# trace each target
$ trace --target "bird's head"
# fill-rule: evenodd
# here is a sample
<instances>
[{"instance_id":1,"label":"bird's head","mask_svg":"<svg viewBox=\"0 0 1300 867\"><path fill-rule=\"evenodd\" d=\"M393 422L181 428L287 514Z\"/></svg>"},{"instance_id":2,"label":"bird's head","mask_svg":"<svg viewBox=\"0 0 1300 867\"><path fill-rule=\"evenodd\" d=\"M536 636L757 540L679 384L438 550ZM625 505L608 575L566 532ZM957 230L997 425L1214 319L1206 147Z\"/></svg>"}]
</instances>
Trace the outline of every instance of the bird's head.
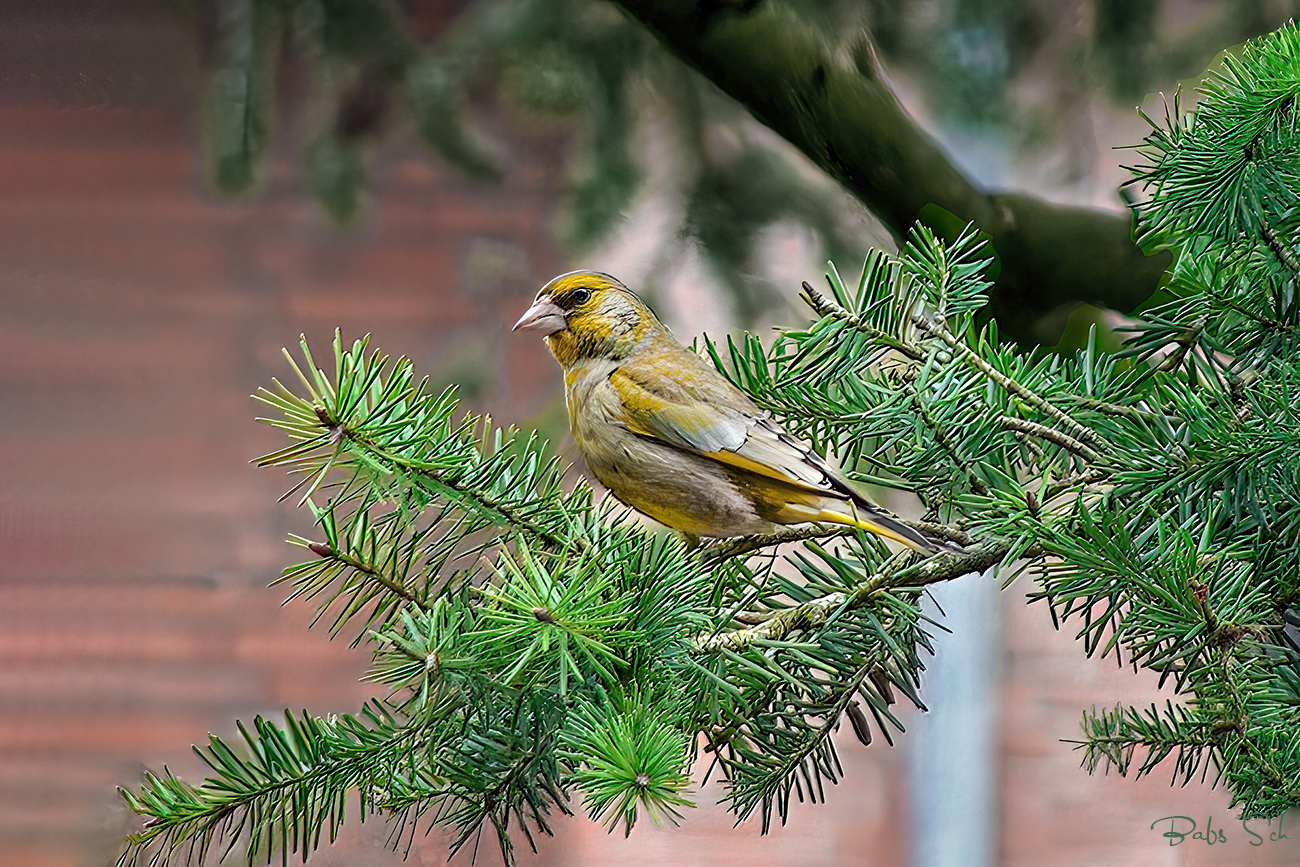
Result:
<instances>
[{"instance_id":1,"label":"bird's head","mask_svg":"<svg viewBox=\"0 0 1300 867\"><path fill-rule=\"evenodd\" d=\"M546 339L554 356L566 368L577 361L590 358L623 358L643 341L661 331L663 327L650 309L618 280L606 274L592 271L575 271L556 277L542 288L533 304L514 326L514 330L539 331Z\"/></svg>"}]
</instances>

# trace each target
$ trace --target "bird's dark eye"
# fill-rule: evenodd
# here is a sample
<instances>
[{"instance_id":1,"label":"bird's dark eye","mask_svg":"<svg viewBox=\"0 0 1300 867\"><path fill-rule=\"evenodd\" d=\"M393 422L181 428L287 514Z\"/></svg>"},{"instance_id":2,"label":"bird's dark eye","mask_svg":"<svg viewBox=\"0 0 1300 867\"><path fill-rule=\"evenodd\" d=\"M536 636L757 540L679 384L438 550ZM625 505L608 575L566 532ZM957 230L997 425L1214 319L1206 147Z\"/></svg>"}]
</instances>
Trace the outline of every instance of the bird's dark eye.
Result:
<instances>
[{"instance_id":1,"label":"bird's dark eye","mask_svg":"<svg viewBox=\"0 0 1300 867\"><path fill-rule=\"evenodd\" d=\"M586 303L591 298L591 292L585 288L579 288L570 293L570 299L571 305L575 307Z\"/></svg>"}]
</instances>

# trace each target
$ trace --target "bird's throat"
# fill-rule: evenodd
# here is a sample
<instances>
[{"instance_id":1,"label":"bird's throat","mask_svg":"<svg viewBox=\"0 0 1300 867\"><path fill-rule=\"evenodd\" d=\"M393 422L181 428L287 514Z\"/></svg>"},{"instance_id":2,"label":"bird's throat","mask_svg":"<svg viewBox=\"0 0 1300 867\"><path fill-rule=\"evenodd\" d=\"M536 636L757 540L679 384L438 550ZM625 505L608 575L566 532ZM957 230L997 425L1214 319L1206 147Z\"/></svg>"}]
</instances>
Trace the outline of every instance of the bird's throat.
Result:
<instances>
[{"instance_id":1,"label":"bird's throat","mask_svg":"<svg viewBox=\"0 0 1300 867\"><path fill-rule=\"evenodd\" d=\"M551 353L566 371L580 362L600 358L621 357L623 353L617 352L617 348L604 335L587 331L580 332L567 328L546 337Z\"/></svg>"},{"instance_id":2,"label":"bird's throat","mask_svg":"<svg viewBox=\"0 0 1300 867\"><path fill-rule=\"evenodd\" d=\"M571 330L564 329L545 338L552 355L566 371L584 356L583 347Z\"/></svg>"}]
</instances>

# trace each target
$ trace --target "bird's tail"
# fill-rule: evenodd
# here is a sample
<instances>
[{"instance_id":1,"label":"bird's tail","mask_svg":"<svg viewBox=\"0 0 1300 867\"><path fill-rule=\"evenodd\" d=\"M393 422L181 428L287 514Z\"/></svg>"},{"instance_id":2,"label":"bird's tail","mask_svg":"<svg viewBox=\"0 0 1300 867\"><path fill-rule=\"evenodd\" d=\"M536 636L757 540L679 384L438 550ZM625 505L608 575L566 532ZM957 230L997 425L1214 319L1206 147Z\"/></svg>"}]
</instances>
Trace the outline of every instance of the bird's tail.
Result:
<instances>
[{"instance_id":1,"label":"bird's tail","mask_svg":"<svg viewBox=\"0 0 1300 867\"><path fill-rule=\"evenodd\" d=\"M836 505L847 505L847 509L838 511L824 508L815 520L857 527L864 530L898 542L919 553L929 556L948 546L938 544L921 533L886 514L874 508L867 508L857 502L841 503Z\"/></svg>"}]
</instances>

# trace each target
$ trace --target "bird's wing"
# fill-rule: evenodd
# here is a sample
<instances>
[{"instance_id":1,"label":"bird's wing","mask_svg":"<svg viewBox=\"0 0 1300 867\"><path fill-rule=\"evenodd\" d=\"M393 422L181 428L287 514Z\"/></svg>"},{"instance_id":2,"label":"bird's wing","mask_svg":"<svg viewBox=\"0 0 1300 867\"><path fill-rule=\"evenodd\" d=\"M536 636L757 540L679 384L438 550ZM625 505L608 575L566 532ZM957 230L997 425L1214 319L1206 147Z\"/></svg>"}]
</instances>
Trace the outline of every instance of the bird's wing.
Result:
<instances>
[{"instance_id":1,"label":"bird's wing","mask_svg":"<svg viewBox=\"0 0 1300 867\"><path fill-rule=\"evenodd\" d=\"M927 555L935 553L935 545L913 529L895 520L860 494L826 460L761 413L746 396L691 353L696 365L687 360L666 366L661 363L624 364L612 372L609 380L618 396L624 426L633 433L688 450L778 484L769 486L781 492L776 498L774 519L781 523L824 521L848 524L885 536ZM666 368L674 371L672 378L660 372Z\"/></svg>"},{"instance_id":2,"label":"bird's wing","mask_svg":"<svg viewBox=\"0 0 1300 867\"><path fill-rule=\"evenodd\" d=\"M720 462L806 490L846 498L856 496L824 459L762 414L746 396L701 361L669 378L655 364L623 365L609 377L623 407L623 424L631 431L716 460Z\"/></svg>"}]
</instances>

